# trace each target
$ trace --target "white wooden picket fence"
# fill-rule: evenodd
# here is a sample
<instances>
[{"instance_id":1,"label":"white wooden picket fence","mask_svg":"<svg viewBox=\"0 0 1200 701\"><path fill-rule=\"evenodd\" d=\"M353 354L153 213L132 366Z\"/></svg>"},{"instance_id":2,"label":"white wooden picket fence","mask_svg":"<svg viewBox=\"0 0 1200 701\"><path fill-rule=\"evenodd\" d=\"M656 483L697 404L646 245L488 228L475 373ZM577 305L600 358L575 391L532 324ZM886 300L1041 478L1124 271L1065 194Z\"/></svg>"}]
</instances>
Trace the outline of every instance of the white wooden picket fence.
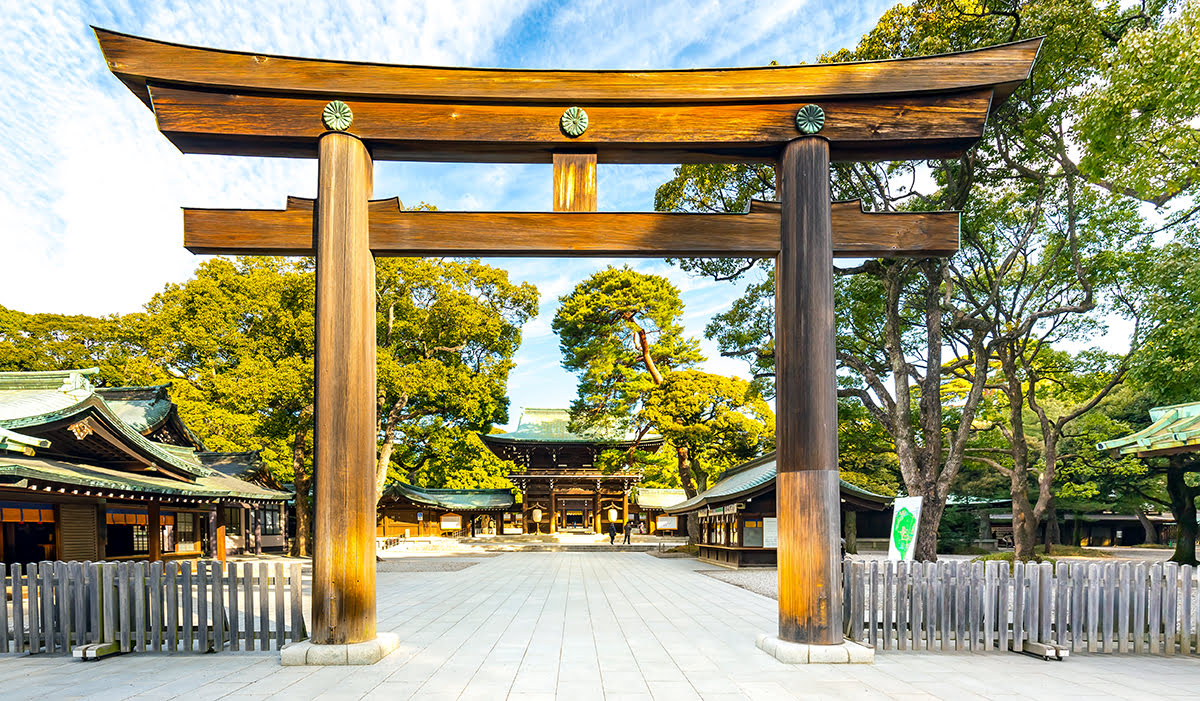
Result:
<instances>
[{"instance_id":1,"label":"white wooden picket fence","mask_svg":"<svg viewBox=\"0 0 1200 701\"><path fill-rule=\"evenodd\" d=\"M1200 654L1200 609L1195 568L1174 563L1076 562L1052 564L1018 563L1012 569L1004 562L971 562L903 563L846 559L843 568L844 617L847 637L878 649L976 651L1022 649L1023 643L1052 643L1075 652L1153 654L1157 655Z\"/></svg>"},{"instance_id":2,"label":"white wooden picket fence","mask_svg":"<svg viewBox=\"0 0 1200 701\"><path fill-rule=\"evenodd\" d=\"M68 652L82 645L112 643L118 652L207 652L280 649L285 643L307 638L303 617L301 565L297 563L222 563L217 561L143 562L44 562L21 565L0 565L0 590L6 592L6 605L0 608L0 653Z\"/></svg>"}]
</instances>

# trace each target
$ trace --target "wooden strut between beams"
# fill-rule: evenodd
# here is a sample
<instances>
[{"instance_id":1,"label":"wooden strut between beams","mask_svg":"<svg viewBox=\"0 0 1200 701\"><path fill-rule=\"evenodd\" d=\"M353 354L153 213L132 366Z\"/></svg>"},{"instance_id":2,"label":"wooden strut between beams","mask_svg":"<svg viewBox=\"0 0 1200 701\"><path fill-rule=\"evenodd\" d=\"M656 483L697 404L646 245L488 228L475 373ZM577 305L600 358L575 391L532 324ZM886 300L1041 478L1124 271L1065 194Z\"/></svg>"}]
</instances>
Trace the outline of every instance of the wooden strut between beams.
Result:
<instances>
[{"instance_id":1,"label":"wooden strut between beams","mask_svg":"<svg viewBox=\"0 0 1200 701\"><path fill-rule=\"evenodd\" d=\"M778 204L755 202L747 214L613 213L581 212L538 213L402 211L394 198L369 203L370 248L375 256L435 256L676 257L774 257L780 249L780 217ZM184 209L184 246L195 254L313 256L312 200L289 197L287 210ZM843 257L949 256L959 249L959 214L955 212L902 213L865 213L858 200L832 203L834 256Z\"/></svg>"}]
</instances>

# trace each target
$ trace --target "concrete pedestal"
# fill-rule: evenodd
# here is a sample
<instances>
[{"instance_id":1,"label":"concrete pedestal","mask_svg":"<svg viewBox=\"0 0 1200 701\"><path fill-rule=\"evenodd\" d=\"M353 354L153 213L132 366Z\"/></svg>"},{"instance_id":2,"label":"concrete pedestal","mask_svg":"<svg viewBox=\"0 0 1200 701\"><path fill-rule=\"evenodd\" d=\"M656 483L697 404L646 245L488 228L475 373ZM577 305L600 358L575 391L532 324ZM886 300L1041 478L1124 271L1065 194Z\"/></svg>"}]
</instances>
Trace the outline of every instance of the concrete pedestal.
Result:
<instances>
[{"instance_id":1,"label":"concrete pedestal","mask_svg":"<svg viewBox=\"0 0 1200 701\"><path fill-rule=\"evenodd\" d=\"M314 644L308 641L295 642L284 646L280 651L281 666L319 666L370 665L376 663L396 649L399 645L399 637L393 633L379 633L375 639L353 644L337 645Z\"/></svg>"},{"instance_id":2,"label":"concrete pedestal","mask_svg":"<svg viewBox=\"0 0 1200 701\"><path fill-rule=\"evenodd\" d=\"M784 641L775 636L759 633L756 643L757 647L785 664L872 664L874 660L874 649L848 640L839 645L814 645Z\"/></svg>"}]
</instances>

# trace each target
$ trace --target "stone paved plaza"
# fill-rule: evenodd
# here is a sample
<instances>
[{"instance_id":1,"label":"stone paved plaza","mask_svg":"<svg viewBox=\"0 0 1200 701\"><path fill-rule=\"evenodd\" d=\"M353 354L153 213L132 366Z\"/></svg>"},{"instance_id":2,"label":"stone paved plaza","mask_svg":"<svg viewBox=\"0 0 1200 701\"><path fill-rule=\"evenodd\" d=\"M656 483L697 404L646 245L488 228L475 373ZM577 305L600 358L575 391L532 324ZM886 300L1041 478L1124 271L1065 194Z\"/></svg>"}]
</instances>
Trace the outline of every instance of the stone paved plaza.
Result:
<instances>
[{"instance_id":1,"label":"stone paved plaza","mask_svg":"<svg viewBox=\"0 0 1200 701\"><path fill-rule=\"evenodd\" d=\"M756 633L775 631L776 601L697 572L708 567L691 559L661 559L642 553L510 553L460 560L452 570L444 557L426 567L411 559L403 569L379 568L379 629L397 632L402 647L374 667L282 668L277 654L131 655L85 664L63 656L0 656L0 698L5 699L256 699L565 699L827 699L831 698L1056 699L1194 699L1200 686L1200 658L1080 655L1058 663L1007 653L879 653L873 666L823 665L788 667L754 648Z\"/></svg>"}]
</instances>

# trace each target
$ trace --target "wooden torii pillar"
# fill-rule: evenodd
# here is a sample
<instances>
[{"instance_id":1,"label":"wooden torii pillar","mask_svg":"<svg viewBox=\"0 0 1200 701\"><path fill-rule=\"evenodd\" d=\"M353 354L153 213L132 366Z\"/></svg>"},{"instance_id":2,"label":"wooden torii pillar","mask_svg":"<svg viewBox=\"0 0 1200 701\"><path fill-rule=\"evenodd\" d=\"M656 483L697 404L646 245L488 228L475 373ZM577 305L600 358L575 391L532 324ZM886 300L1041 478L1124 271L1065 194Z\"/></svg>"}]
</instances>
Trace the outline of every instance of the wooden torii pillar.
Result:
<instances>
[{"instance_id":1,"label":"wooden torii pillar","mask_svg":"<svg viewBox=\"0 0 1200 701\"><path fill-rule=\"evenodd\" d=\"M814 660L842 662L830 651L842 644L832 258L950 255L958 248L958 213L870 214L855 203L829 203L829 162L956 158L979 139L988 117L1028 76L1041 43L1036 39L955 54L881 62L650 72L449 69L352 63L239 53L170 44L96 29L109 68L154 112L159 130L185 153L318 158L320 175L317 201L290 198L284 211L185 209L184 246L197 253L317 256L316 488L312 651L300 663L371 662L385 652L375 629L374 544L374 320L372 256L476 256L773 257L777 265L776 336L780 612L778 636L759 646L784 661ZM371 159L467 162L554 162L554 211L545 213L403 212L395 199L371 202ZM596 213L595 168L598 163L774 162L780 204L754 203L746 214ZM314 648L373 647L375 656Z\"/></svg>"}]
</instances>

